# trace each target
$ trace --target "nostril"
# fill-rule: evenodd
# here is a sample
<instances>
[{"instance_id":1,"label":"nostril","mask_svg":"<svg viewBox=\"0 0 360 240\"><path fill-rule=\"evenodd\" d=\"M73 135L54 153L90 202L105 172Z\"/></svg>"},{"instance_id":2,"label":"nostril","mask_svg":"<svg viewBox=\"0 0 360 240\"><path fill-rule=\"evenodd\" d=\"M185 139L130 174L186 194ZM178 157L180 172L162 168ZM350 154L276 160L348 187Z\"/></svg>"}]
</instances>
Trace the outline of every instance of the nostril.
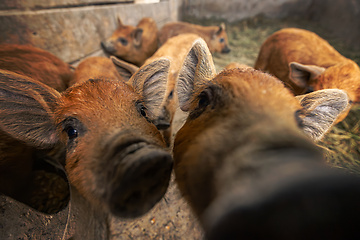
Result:
<instances>
[{"instance_id":1,"label":"nostril","mask_svg":"<svg viewBox=\"0 0 360 240\"><path fill-rule=\"evenodd\" d=\"M163 123L161 124L157 124L156 126L158 130L165 130L169 128L170 126L170 124L168 123Z\"/></svg>"},{"instance_id":2,"label":"nostril","mask_svg":"<svg viewBox=\"0 0 360 240\"><path fill-rule=\"evenodd\" d=\"M223 48L222 53L228 53L232 50L226 46L227 47Z\"/></svg>"},{"instance_id":3,"label":"nostril","mask_svg":"<svg viewBox=\"0 0 360 240\"><path fill-rule=\"evenodd\" d=\"M110 53L115 51L114 47L112 43L113 42L106 41L102 41L100 44L103 49L108 52L110 52Z\"/></svg>"},{"instance_id":4,"label":"nostril","mask_svg":"<svg viewBox=\"0 0 360 240\"><path fill-rule=\"evenodd\" d=\"M154 121L154 123L158 130L165 130L169 128L170 126L170 122L168 120L162 119L158 119Z\"/></svg>"}]
</instances>

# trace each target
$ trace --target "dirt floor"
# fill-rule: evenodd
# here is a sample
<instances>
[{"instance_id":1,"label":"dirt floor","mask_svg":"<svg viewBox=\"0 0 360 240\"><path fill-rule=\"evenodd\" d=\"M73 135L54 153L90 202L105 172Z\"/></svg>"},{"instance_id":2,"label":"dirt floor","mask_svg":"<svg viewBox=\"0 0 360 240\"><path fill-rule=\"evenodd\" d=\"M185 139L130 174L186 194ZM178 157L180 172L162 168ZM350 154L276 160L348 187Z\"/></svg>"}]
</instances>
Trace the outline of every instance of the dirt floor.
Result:
<instances>
[{"instance_id":1,"label":"dirt floor","mask_svg":"<svg viewBox=\"0 0 360 240\"><path fill-rule=\"evenodd\" d=\"M167 194L150 212L141 218L132 220L111 219L111 225L112 239L199 239L203 239L203 234L197 222L173 181L172 181ZM271 33L284 27L297 27L304 28L314 31L327 40L344 55L360 63L360 52L355 52L348 49L324 30L312 23L288 20L284 21L259 18L255 18L232 24L227 24L227 30L232 51L228 54L214 54L214 60L218 71L231 62L237 62L253 66L261 44ZM42 214L30 208L25 205L5 196L0 196L0 239L67 239L74 230L72 224L68 225L69 207L67 206L59 212L54 214ZM347 118L332 129L320 144L324 149L327 161L333 166L345 168L350 172L360 173L360 133L359 129L360 123L360 106L355 106ZM207 25L220 23L215 21L200 22L193 19L191 22Z\"/></svg>"}]
</instances>

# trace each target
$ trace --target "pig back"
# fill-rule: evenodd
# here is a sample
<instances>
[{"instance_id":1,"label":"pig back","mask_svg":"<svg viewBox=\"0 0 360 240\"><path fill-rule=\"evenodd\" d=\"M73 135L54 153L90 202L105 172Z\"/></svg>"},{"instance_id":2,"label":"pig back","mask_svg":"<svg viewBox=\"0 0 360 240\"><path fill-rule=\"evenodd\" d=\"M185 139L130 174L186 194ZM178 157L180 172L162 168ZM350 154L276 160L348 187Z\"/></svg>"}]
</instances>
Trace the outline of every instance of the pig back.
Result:
<instances>
[{"instance_id":1,"label":"pig back","mask_svg":"<svg viewBox=\"0 0 360 240\"><path fill-rule=\"evenodd\" d=\"M72 78L73 74L69 65L54 55L47 51L28 45L2 44L0 47L0 69L11 71L22 75L30 77L43 83L59 91L64 91L68 86L69 82Z\"/></svg>"},{"instance_id":2,"label":"pig back","mask_svg":"<svg viewBox=\"0 0 360 240\"><path fill-rule=\"evenodd\" d=\"M69 87L77 83L81 83L86 81L90 79L99 79L118 80L125 81L120 75L117 70L112 60L106 57L89 57L84 60L76 67L73 78L70 82Z\"/></svg>"}]
</instances>

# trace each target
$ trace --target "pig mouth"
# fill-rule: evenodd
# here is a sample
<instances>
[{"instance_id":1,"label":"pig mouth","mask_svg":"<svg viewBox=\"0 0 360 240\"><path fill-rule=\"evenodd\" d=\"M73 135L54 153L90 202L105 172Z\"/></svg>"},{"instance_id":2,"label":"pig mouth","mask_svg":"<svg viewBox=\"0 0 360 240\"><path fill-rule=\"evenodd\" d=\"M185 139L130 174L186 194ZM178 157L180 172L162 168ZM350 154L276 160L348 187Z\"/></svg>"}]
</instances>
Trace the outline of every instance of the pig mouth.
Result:
<instances>
[{"instance_id":1,"label":"pig mouth","mask_svg":"<svg viewBox=\"0 0 360 240\"><path fill-rule=\"evenodd\" d=\"M132 141L118 146L114 158L120 159L120 166L117 167L119 172L111 182L113 182L109 192L108 199L109 207L112 214L119 217L130 218L141 216L151 209L165 194L169 183L173 164L172 157L168 152L161 148L143 141Z\"/></svg>"},{"instance_id":2,"label":"pig mouth","mask_svg":"<svg viewBox=\"0 0 360 240\"><path fill-rule=\"evenodd\" d=\"M105 53L112 54L116 52L116 49L112 46L114 45L109 44L106 42L101 42L101 44L100 44Z\"/></svg>"}]
</instances>

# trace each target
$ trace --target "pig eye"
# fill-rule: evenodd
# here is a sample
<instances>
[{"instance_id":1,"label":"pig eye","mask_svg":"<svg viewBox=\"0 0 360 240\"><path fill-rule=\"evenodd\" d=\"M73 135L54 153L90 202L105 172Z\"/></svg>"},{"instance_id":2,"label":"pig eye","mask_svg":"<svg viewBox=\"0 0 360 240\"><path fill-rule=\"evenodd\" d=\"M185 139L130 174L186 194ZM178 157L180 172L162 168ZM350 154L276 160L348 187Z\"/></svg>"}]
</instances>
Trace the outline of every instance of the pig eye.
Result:
<instances>
[{"instance_id":1,"label":"pig eye","mask_svg":"<svg viewBox=\"0 0 360 240\"><path fill-rule=\"evenodd\" d=\"M76 118L72 117L68 117L60 124L62 124L63 132L66 133L70 141L78 137L80 133L83 134L86 132L86 129L84 125Z\"/></svg>"},{"instance_id":2,"label":"pig eye","mask_svg":"<svg viewBox=\"0 0 360 240\"><path fill-rule=\"evenodd\" d=\"M138 111L145 119L149 121L148 118L148 116L147 111L148 111L146 107L144 106L142 102L137 102L136 105L136 107Z\"/></svg>"},{"instance_id":3,"label":"pig eye","mask_svg":"<svg viewBox=\"0 0 360 240\"><path fill-rule=\"evenodd\" d=\"M213 86L209 86L199 94L195 101L197 101L197 107L190 113L189 118L194 119L198 117L199 117L210 105L212 110L213 109L219 104L221 104L221 102L217 92L221 90Z\"/></svg>"},{"instance_id":4,"label":"pig eye","mask_svg":"<svg viewBox=\"0 0 360 240\"><path fill-rule=\"evenodd\" d=\"M128 41L124 38L120 37L119 39L118 37L118 41L123 45L126 46L128 43Z\"/></svg>"},{"instance_id":5,"label":"pig eye","mask_svg":"<svg viewBox=\"0 0 360 240\"><path fill-rule=\"evenodd\" d=\"M201 92L199 96L198 109L203 109L207 107L210 103L210 101L212 94L210 89L207 89L202 92Z\"/></svg>"},{"instance_id":6,"label":"pig eye","mask_svg":"<svg viewBox=\"0 0 360 240\"><path fill-rule=\"evenodd\" d=\"M73 139L77 137L78 135L78 131L74 128L70 126L69 127L68 126L66 130L65 128L65 130L68 135L69 139Z\"/></svg>"},{"instance_id":7,"label":"pig eye","mask_svg":"<svg viewBox=\"0 0 360 240\"><path fill-rule=\"evenodd\" d=\"M220 38L219 41L221 43L222 43L226 40L224 38Z\"/></svg>"}]
</instances>

